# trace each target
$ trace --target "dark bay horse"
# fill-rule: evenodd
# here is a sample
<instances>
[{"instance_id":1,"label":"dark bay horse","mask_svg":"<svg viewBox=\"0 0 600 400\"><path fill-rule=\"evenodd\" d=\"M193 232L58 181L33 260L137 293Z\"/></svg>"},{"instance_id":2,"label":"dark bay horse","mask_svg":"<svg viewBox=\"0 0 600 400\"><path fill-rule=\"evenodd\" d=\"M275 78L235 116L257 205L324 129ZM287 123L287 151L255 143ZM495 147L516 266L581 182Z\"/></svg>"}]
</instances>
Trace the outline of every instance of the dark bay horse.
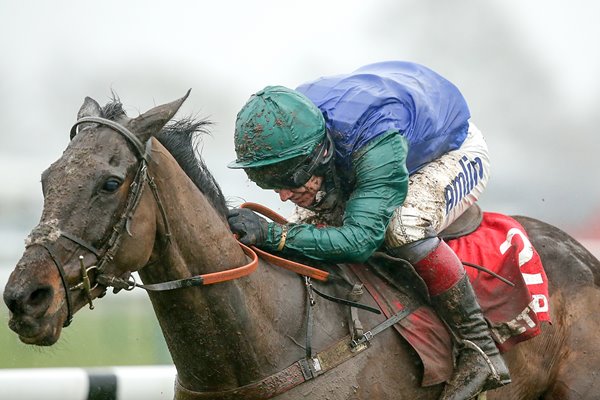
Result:
<instances>
[{"instance_id":1,"label":"dark bay horse","mask_svg":"<svg viewBox=\"0 0 600 400\"><path fill-rule=\"evenodd\" d=\"M11 313L9 324L24 343L49 346L55 343L75 312L105 293L106 286L127 287L131 271L138 271L145 285L175 281L202 274L231 270L248 263L245 255L231 233L225 219L227 208L221 191L202 161L195 158L191 138L204 124L191 121L167 125L186 98L154 108L136 118L128 119L117 100L102 108L87 97L78 115L78 127L72 130L72 140L62 156L42 174L44 207L41 219L28 238L26 250L9 279L3 297ZM176 399L259 399L266 391L240 396L235 389L260 381L289 367L305 356L306 304L304 282L295 274L261 261L253 274L216 284L181 288L169 291L148 292L178 373ZM600 350L600 316L600 262L569 236L550 225L529 218L518 217L544 262L550 283L552 325L543 324L541 334L506 353L514 383L488 393L488 399L597 399L600 395ZM274 392L277 399L437 399L442 386L420 387L423 371L416 352L390 328L372 340L371 347L326 373L282 393ZM318 352L332 345L348 334L345 306L320 300L314 308L313 346ZM374 326L385 318L366 312L361 318L366 327Z\"/></svg>"}]
</instances>

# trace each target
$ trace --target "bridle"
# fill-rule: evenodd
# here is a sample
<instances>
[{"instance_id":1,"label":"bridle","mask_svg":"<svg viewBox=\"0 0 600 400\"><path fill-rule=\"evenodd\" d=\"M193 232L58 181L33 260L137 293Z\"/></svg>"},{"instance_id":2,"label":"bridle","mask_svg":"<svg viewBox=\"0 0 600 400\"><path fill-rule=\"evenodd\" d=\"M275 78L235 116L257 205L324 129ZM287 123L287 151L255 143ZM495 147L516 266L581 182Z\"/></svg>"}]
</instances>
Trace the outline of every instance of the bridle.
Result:
<instances>
[{"instance_id":1,"label":"bridle","mask_svg":"<svg viewBox=\"0 0 600 400\"><path fill-rule=\"evenodd\" d=\"M42 241L31 244L38 244L46 249L58 270L65 293L67 309L67 317L62 327L69 326L73 318L73 306L72 291L82 290L92 310L92 291L99 286L104 288L100 298L105 294L108 287L113 287L117 290L131 290L137 286L149 291L161 291L217 283L241 277L249 274L255 270L258 263L258 256L249 248L241 244L242 248L252 261L246 265L228 270L200 275L178 280L149 285L138 284L130 273L126 279L108 274L105 270L106 266L112 262L119 249L125 232L131 236L129 226L139 204L146 184L150 187L152 193L162 217L165 231L166 243L170 243L171 232L165 209L161 201L156 184L148 172L148 163L151 158L152 141L148 140L145 145L130 131L124 126L114 121L99 117L82 117L72 127L70 133L71 140L78 134L77 126L86 123L94 123L107 126L124 137L132 145L139 163L138 168L129 191L125 207L118 220L110 231L110 235L100 250L85 240L67 232L60 231L59 237L67 239L90 252L97 258L96 264L88 267L84 265L83 256L79 257L81 281L70 287L63 265L49 241ZM93 283L90 277L91 271L95 271Z\"/></svg>"},{"instance_id":2,"label":"bridle","mask_svg":"<svg viewBox=\"0 0 600 400\"><path fill-rule=\"evenodd\" d=\"M32 244L38 244L46 249L58 270L65 293L67 309L67 317L62 327L69 326L73 318L73 305L72 292L81 289L91 308L93 310L92 293L99 285L105 287L99 298L105 294L106 288L123 279L105 274L105 266L112 261L118 250L125 232L131 235L129 227L130 222L140 202L143 193L143 189L148 183L157 202L165 226L167 241L170 237L170 229L164 208L158 195L158 190L152 178L148 174L147 166L150 159L151 148L152 144L150 140L145 145L132 133L122 125L114 121L99 117L83 117L72 126L69 137L73 139L78 133L78 126L85 123L94 123L107 126L124 137L132 145L139 164L133 182L131 183L125 207L118 220L112 228L109 235L100 250L87 241L75 235L61 230L58 238L64 238L87 250L95 256L97 261L93 266L85 267L83 260L83 256L79 256L79 260L81 276L81 281L72 286L69 285L66 272L62 263L50 241L39 241ZM133 284L118 288L130 290L135 286L135 280ZM91 282L90 275L91 271L95 271L95 281Z\"/></svg>"}]
</instances>

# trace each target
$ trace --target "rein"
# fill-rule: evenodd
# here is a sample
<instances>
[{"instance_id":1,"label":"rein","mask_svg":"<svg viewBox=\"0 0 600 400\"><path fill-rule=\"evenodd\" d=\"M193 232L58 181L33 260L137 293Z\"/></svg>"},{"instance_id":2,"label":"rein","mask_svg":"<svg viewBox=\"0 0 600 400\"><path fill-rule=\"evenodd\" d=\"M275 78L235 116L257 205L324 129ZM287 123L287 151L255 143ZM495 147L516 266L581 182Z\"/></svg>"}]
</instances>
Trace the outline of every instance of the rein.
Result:
<instances>
[{"instance_id":1,"label":"rein","mask_svg":"<svg viewBox=\"0 0 600 400\"><path fill-rule=\"evenodd\" d=\"M326 271L315 268L290 260L275 255L262 250L254 246L247 246L238 241L238 243L246 255L251 258L251 262L243 266L232 269L185 278L179 280L153 284L145 285L123 280L115 279L111 282L111 286L120 285L126 285L122 288L130 289L137 287L150 291L161 291L219 283L240 278L254 272L258 264L258 258L261 258L276 266L278 266L304 276L322 281L327 281L330 274ZM239 206L242 208L247 208L266 216L276 222L281 223L287 223L286 219L280 215L266 207L256 203L246 202ZM318 294L325 298L330 297L314 289ZM337 298L331 301L338 301Z\"/></svg>"}]
</instances>

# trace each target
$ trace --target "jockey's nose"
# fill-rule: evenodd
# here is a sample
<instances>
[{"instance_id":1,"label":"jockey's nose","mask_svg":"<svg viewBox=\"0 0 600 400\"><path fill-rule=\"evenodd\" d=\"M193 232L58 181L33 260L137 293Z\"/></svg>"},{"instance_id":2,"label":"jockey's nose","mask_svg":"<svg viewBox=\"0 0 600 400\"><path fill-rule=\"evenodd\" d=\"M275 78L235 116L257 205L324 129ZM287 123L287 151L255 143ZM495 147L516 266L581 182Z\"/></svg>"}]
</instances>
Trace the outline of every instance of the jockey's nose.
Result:
<instances>
[{"instance_id":1,"label":"jockey's nose","mask_svg":"<svg viewBox=\"0 0 600 400\"><path fill-rule=\"evenodd\" d=\"M276 191L279 194L281 201L285 202L286 201L290 199L293 195L293 193L291 190L287 189L281 189Z\"/></svg>"}]
</instances>

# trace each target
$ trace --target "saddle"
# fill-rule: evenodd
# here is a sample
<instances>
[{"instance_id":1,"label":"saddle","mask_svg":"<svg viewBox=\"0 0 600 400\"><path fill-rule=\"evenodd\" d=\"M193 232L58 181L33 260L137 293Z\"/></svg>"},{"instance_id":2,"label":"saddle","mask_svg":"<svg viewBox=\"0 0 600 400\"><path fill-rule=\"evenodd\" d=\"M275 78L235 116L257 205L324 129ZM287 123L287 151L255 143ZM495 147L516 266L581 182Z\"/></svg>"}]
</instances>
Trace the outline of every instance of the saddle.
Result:
<instances>
[{"instance_id":1,"label":"saddle","mask_svg":"<svg viewBox=\"0 0 600 400\"><path fill-rule=\"evenodd\" d=\"M442 240L447 241L465 236L475 231L480 225L483 219L483 212L477 203L474 203L451 224L438 235Z\"/></svg>"},{"instance_id":2,"label":"saddle","mask_svg":"<svg viewBox=\"0 0 600 400\"><path fill-rule=\"evenodd\" d=\"M539 257L527 239L524 229L514 219L501 214L485 213L475 204L439 235L454 250L465 265L470 279L494 338L501 352L507 351L518 343L540 334L540 322L549 321L547 281ZM442 321L430 307L427 288L410 263L378 251L364 265L348 264L339 265L340 273L349 277L367 290L375 300L383 313L389 318L400 311L409 310L411 314L392 326L413 348L423 363L422 386L431 386L448 380L453 373L454 348L451 334ZM352 336L360 335L365 329L359 321L360 311L353 308L349 319ZM349 300L360 301L356 284ZM523 263L523 253L530 254L527 263ZM534 281L525 276L537 276ZM500 281L495 275L500 275L504 281ZM498 253L499 248L503 249L503 253ZM504 283L508 281L515 286Z\"/></svg>"}]
</instances>

